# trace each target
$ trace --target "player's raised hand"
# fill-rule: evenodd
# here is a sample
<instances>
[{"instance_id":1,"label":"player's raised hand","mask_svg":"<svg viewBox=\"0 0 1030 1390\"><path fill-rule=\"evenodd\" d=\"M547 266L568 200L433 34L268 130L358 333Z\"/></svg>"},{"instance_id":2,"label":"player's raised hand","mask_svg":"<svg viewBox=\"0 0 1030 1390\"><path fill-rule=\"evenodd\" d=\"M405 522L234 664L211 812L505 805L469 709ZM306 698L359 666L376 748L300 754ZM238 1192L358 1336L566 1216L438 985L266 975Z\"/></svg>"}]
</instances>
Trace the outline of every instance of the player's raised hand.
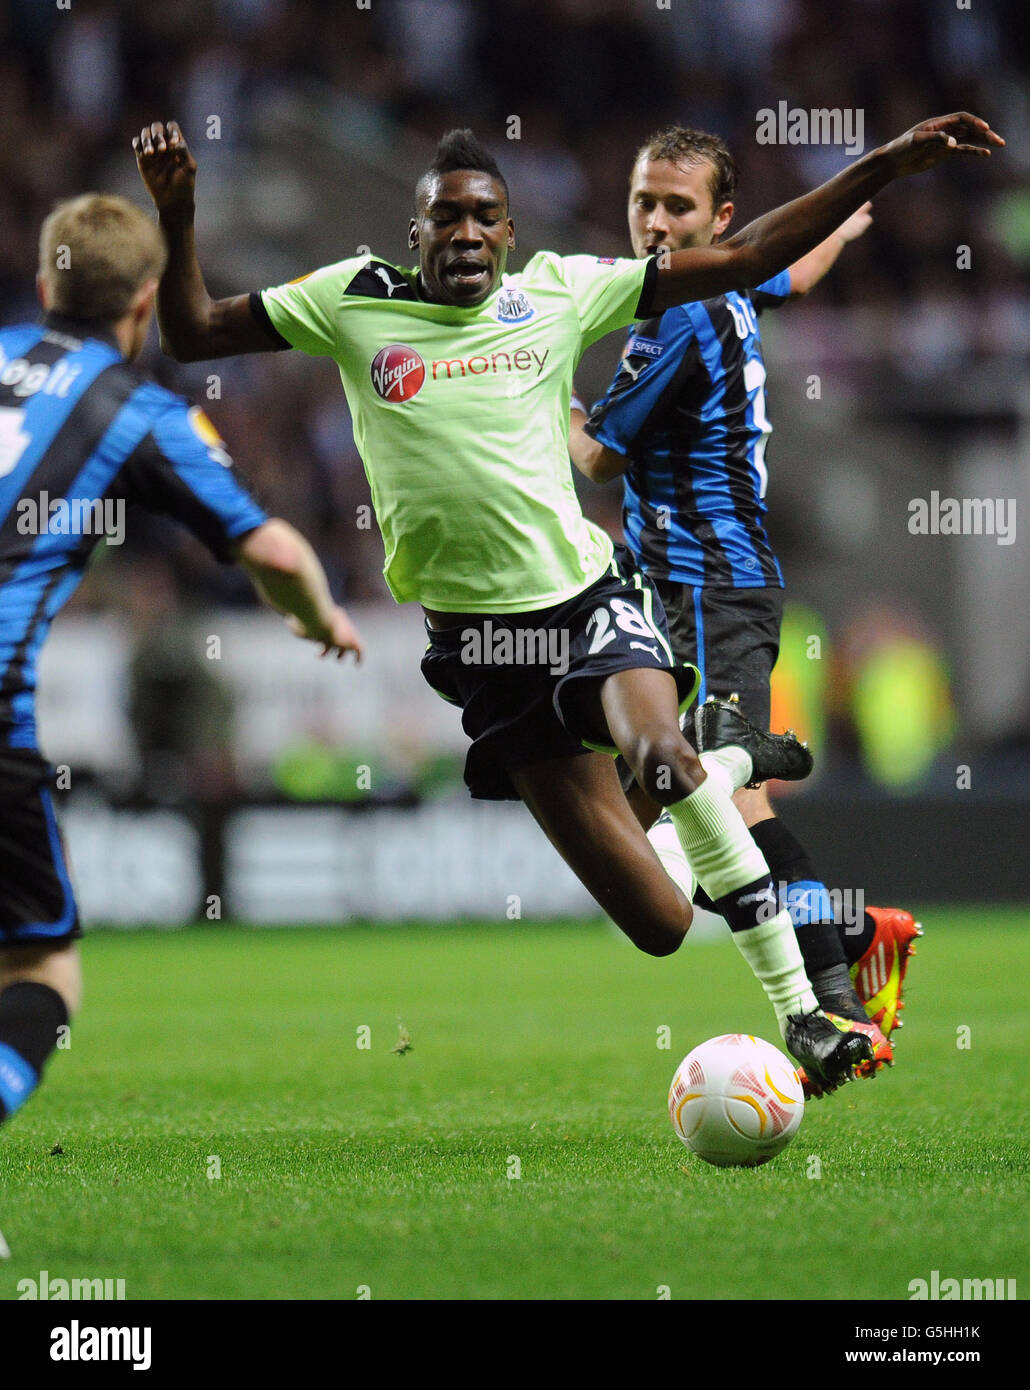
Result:
<instances>
[{"instance_id":1,"label":"player's raised hand","mask_svg":"<svg viewBox=\"0 0 1030 1390\"><path fill-rule=\"evenodd\" d=\"M1005 141L993 131L985 120L965 112L957 112L927 120L920 123L884 147L898 178L933 168L956 154L967 154L979 157L989 156L992 148L1005 146Z\"/></svg>"},{"instance_id":2,"label":"player's raised hand","mask_svg":"<svg viewBox=\"0 0 1030 1390\"><path fill-rule=\"evenodd\" d=\"M193 207L197 166L177 122L170 121L165 125L158 121L144 127L132 143L141 177L157 208L160 213Z\"/></svg>"},{"instance_id":3,"label":"player's raised hand","mask_svg":"<svg viewBox=\"0 0 1030 1390\"><path fill-rule=\"evenodd\" d=\"M868 228L872 221L872 203L867 201L863 206L850 216L837 230L837 234L846 244L858 239Z\"/></svg>"},{"instance_id":4,"label":"player's raised hand","mask_svg":"<svg viewBox=\"0 0 1030 1390\"><path fill-rule=\"evenodd\" d=\"M322 644L321 657L333 654L341 661L349 651L355 654L356 661L359 665L364 655L364 644L346 612L342 607L334 604L325 620L315 623L306 624L294 615L287 616L286 622L297 637Z\"/></svg>"}]
</instances>

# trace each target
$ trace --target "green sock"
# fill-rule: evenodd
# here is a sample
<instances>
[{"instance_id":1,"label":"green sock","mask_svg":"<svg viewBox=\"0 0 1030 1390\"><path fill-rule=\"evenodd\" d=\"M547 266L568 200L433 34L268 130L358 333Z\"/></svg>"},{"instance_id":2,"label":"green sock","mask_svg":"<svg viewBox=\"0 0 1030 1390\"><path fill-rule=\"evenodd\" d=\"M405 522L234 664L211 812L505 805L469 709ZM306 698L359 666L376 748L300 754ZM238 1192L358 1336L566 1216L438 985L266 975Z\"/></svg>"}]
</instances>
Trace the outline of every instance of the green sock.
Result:
<instances>
[{"instance_id":1,"label":"green sock","mask_svg":"<svg viewBox=\"0 0 1030 1390\"><path fill-rule=\"evenodd\" d=\"M696 885L695 877L682 847L676 828L668 814L664 812L647 833L647 837L655 851L667 874L685 895L688 901L692 901Z\"/></svg>"},{"instance_id":2,"label":"green sock","mask_svg":"<svg viewBox=\"0 0 1030 1390\"><path fill-rule=\"evenodd\" d=\"M820 1008L808 979L789 912L784 909L774 917L749 929L731 933L736 945L761 983L775 1011L780 1030L784 1034L788 1015L811 1012Z\"/></svg>"},{"instance_id":3,"label":"green sock","mask_svg":"<svg viewBox=\"0 0 1030 1390\"><path fill-rule=\"evenodd\" d=\"M698 881L713 902L769 874L765 858L748 831L742 817L724 788L717 785L717 778L710 775L695 791L667 808L687 859Z\"/></svg>"},{"instance_id":4,"label":"green sock","mask_svg":"<svg viewBox=\"0 0 1030 1390\"><path fill-rule=\"evenodd\" d=\"M729 796L744 785L751 777L753 767L751 757L742 747L729 746L700 754L699 759L706 772L708 780L713 780Z\"/></svg>"},{"instance_id":5,"label":"green sock","mask_svg":"<svg viewBox=\"0 0 1030 1390\"><path fill-rule=\"evenodd\" d=\"M732 893L764 884L771 889L770 901L775 902L775 890L764 855L755 843L725 788L717 785L720 778L710 775L693 793L667 808L688 863L707 894L722 910L732 910ZM771 918L761 916L760 890L744 894L744 904L737 904L732 936L772 1003L782 1034L788 1014L816 1010L819 1005L809 983L789 912L784 909ZM753 899L754 925L745 925L739 915L743 906L750 912Z\"/></svg>"},{"instance_id":6,"label":"green sock","mask_svg":"<svg viewBox=\"0 0 1030 1390\"><path fill-rule=\"evenodd\" d=\"M690 901L693 897L697 880L683 846L680 835L667 809L646 834L667 873ZM728 747L701 754L700 761L705 768L710 789L719 789L728 797L751 777L752 761L746 751L738 747Z\"/></svg>"}]
</instances>

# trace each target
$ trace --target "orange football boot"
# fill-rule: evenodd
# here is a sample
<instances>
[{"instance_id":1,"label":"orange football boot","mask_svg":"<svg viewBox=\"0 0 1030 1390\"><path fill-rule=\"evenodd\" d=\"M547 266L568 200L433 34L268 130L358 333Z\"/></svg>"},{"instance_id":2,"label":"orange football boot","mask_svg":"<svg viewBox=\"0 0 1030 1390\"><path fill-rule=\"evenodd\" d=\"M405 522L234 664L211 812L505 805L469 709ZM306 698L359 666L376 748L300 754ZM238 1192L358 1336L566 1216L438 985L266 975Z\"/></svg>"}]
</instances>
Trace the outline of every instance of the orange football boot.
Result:
<instances>
[{"instance_id":1,"label":"orange football boot","mask_svg":"<svg viewBox=\"0 0 1030 1390\"><path fill-rule=\"evenodd\" d=\"M902 989L909 957L917 953L913 941L923 934L922 926L914 920L911 914L901 909L871 907L866 909L877 924L872 942L863 955L851 966L849 971L854 987L870 1018L888 1040L894 1029L904 1026L898 1015L904 1007Z\"/></svg>"}]
</instances>

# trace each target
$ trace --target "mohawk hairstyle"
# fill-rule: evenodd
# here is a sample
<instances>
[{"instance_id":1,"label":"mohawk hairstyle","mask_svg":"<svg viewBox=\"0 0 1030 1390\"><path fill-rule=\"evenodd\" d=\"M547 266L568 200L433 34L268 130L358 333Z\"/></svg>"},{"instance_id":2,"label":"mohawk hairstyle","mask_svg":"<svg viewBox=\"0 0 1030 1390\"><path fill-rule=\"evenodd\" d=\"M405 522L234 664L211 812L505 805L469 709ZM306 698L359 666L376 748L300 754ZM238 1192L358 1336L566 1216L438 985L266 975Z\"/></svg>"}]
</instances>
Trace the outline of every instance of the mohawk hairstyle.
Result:
<instances>
[{"instance_id":1,"label":"mohawk hairstyle","mask_svg":"<svg viewBox=\"0 0 1030 1390\"><path fill-rule=\"evenodd\" d=\"M709 162L712 167L709 183L715 210L724 202L732 200L737 187L738 173L737 167L725 142L717 135L680 126L672 126L654 133L638 150L633 167L643 159L668 161L681 166Z\"/></svg>"},{"instance_id":2,"label":"mohawk hairstyle","mask_svg":"<svg viewBox=\"0 0 1030 1390\"><path fill-rule=\"evenodd\" d=\"M416 207L420 208L424 203L433 177L457 170L471 170L485 173L500 183L504 191L506 203L509 197L507 184L496 162L487 150L477 139L470 128L452 130L444 134L440 141L433 161L419 180L416 187Z\"/></svg>"}]
</instances>

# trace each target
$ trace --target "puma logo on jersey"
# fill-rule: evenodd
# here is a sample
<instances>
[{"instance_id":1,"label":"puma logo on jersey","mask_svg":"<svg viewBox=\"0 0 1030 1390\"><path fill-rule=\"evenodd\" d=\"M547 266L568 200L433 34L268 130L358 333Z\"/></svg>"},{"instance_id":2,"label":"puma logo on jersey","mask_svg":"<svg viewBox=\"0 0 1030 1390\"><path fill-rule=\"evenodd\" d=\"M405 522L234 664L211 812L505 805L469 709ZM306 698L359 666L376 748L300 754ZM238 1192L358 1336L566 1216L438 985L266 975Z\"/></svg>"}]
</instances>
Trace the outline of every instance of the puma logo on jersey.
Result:
<instances>
[{"instance_id":1,"label":"puma logo on jersey","mask_svg":"<svg viewBox=\"0 0 1030 1390\"><path fill-rule=\"evenodd\" d=\"M381 262L372 262L361 267L346 287L345 294L382 300L415 302L418 297L412 287L403 277L397 267Z\"/></svg>"},{"instance_id":2,"label":"puma logo on jersey","mask_svg":"<svg viewBox=\"0 0 1030 1390\"><path fill-rule=\"evenodd\" d=\"M628 341L620 366L635 384L641 371L653 361L661 357L665 349L665 345L659 341L634 334ZM637 363L630 362L632 357L646 359Z\"/></svg>"},{"instance_id":3,"label":"puma logo on jersey","mask_svg":"<svg viewBox=\"0 0 1030 1390\"><path fill-rule=\"evenodd\" d=\"M405 282L402 280L396 284L391 278L386 268L380 265L376 267L374 272L376 276L382 280L388 291L388 297L392 297L393 293L405 287Z\"/></svg>"},{"instance_id":4,"label":"puma logo on jersey","mask_svg":"<svg viewBox=\"0 0 1030 1390\"><path fill-rule=\"evenodd\" d=\"M631 641L629 645L631 649L645 650L653 654L656 659L660 661L660 654L657 645L653 644L648 644L637 641Z\"/></svg>"}]
</instances>

